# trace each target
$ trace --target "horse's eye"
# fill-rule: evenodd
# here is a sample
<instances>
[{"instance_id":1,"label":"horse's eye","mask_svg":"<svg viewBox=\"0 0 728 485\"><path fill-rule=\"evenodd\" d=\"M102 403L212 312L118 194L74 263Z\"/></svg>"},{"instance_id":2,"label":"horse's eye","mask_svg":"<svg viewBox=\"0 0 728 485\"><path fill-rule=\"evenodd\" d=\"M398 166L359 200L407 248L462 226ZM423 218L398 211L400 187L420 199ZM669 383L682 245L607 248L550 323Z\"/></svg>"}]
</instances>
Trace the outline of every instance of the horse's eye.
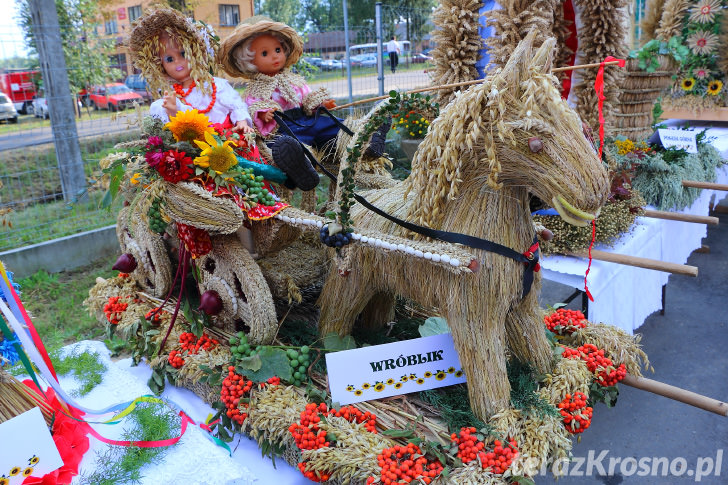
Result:
<instances>
[{"instance_id":1,"label":"horse's eye","mask_svg":"<svg viewBox=\"0 0 728 485\"><path fill-rule=\"evenodd\" d=\"M536 137L531 137L528 141L529 149L534 153L539 153L543 148L543 143L540 138Z\"/></svg>"}]
</instances>

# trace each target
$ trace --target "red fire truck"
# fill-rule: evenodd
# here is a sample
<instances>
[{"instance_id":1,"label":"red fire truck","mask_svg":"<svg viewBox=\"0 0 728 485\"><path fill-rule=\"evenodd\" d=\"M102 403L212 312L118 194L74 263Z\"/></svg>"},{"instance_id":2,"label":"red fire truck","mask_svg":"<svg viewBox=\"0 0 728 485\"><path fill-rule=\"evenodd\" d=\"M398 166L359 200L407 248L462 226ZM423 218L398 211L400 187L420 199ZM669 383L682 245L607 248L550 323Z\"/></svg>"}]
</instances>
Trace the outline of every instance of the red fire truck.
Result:
<instances>
[{"instance_id":1,"label":"red fire truck","mask_svg":"<svg viewBox=\"0 0 728 485\"><path fill-rule=\"evenodd\" d=\"M32 112L32 102L33 98L36 94L36 89L33 81L40 76L40 71L25 71L19 70L7 69L0 72L0 90L6 94L14 104L16 109L19 113L26 114Z\"/></svg>"}]
</instances>

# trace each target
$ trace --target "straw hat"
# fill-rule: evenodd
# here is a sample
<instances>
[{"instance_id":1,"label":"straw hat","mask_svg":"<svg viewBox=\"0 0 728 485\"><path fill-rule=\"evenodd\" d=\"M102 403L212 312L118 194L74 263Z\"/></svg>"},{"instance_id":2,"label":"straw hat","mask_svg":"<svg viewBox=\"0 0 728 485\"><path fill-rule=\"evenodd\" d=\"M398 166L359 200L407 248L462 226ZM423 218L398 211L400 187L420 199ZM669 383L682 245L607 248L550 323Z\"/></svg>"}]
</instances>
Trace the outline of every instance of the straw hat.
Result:
<instances>
[{"instance_id":1,"label":"straw hat","mask_svg":"<svg viewBox=\"0 0 728 485\"><path fill-rule=\"evenodd\" d=\"M255 16L241 22L227 38L222 42L218 54L218 60L227 74L233 77L253 78L257 72L252 72L237 64L233 56L233 51L250 37L261 33L273 33L279 35L287 45L289 53L284 68L288 68L297 62L303 52L303 43L301 38L295 30L286 24L276 22L265 16Z\"/></svg>"},{"instance_id":2,"label":"straw hat","mask_svg":"<svg viewBox=\"0 0 728 485\"><path fill-rule=\"evenodd\" d=\"M159 38L160 33L165 32L175 37L191 62L192 76L200 85L211 82L212 78L209 71L215 69L216 47L216 36L211 27L187 18L180 12L171 8L160 7L151 9L144 15L134 22L127 42L134 65L141 70L151 89L155 92L159 89L168 89L169 80L164 72L159 55L159 45L153 41Z\"/></svg>"}]
</instances>

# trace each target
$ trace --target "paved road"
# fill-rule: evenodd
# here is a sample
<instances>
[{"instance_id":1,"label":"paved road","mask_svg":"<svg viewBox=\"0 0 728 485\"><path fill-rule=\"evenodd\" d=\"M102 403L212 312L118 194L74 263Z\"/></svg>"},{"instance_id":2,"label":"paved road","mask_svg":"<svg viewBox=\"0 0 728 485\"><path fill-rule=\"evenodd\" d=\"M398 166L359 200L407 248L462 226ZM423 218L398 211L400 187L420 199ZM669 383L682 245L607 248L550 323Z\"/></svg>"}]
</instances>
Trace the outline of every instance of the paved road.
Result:
<instances>
[{"instance_id":1,"label":"paved road","mask_svg":"<svg viewBox=\"0 0 728 485\"><path fill-rule=\"evenodd\" d=\"M19 131L7 134L0 135L0 151L13 149L49 143L53 143L53 137L51 127L47 126L22 131L22 123ZM120 113L115 121L110 116L105 118L90 120L83 117L76 122L78 135L81 138L125 131L129 129L125 114ZM429 77L423 68L415 71L398 72L393 74L387 70L384 76L384 90L385 94L392 90L408 90L426 86L430 81ZM379 92L379 86L376 75L352 78L352 87L353 97L366 95L377 96ZM311 83L311 87L326 86L331 91L334 98L341 100L346 100L349 94L347 77L343 77L318 83Z\"/></svg>"}]
</instances>

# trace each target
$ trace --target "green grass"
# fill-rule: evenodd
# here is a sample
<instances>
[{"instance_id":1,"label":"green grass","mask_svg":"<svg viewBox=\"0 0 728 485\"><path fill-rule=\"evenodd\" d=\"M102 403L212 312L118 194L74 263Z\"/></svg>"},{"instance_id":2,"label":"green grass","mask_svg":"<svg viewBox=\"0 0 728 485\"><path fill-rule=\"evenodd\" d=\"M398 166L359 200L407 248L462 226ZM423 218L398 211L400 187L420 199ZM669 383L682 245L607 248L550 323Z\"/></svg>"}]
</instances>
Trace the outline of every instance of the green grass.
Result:
<instances>
[{"instance_id":1,"label":"green grass","mask_svg":"<svg viewBox=\"0 0 728 485\"><path fill-rule=\"evenodd\" d=\"M116 258L116 254L73 271L51 274L42 270L28 277L17 280L21 288L21 299L49 352L68 344L87 339L99 339L104 336L104 327L94 318L87 314L82 304L98 276L106 278L115 276L117 272L110 269Z\"/></svg>"}]
</instances>

